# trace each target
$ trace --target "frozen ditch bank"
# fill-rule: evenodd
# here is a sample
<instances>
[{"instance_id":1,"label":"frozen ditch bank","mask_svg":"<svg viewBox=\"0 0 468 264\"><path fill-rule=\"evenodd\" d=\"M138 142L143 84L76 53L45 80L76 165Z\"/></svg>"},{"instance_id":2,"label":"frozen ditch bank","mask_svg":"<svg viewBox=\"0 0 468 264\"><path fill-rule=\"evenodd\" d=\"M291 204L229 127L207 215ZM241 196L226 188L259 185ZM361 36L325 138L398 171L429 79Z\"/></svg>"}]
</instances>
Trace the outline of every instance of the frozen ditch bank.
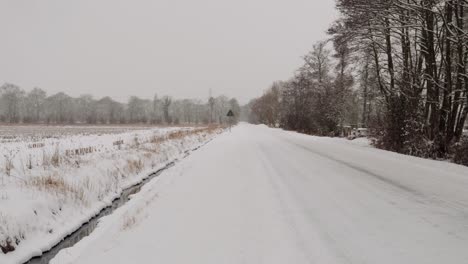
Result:
<instances>
[{"instance_id":1,"label":"frozen ditch bank","mask_svg":"<svg viewBox=\"0 0 468 264\"><path fill-rule=\"evenodd\" d=\"M157 176L154 172L163 170L171 166L171 162L185 156L190 151L207 142L223 130L212 128L163 128L112 135L77 136L47 140L40 144L41 152L36 148L29 148L30 142L25 142L8 144L0 150L2 155L16 150L17 154L12 158L13 168L8 175L1 170L0 195L0 263L22 263L51 249L55 251L61 248L52 248L68 235L67 243L75 243L84 235L93 229L97 222L88 224L77 233L72 233L97 215L102 216L108 214L128 200L128 196L138 191L144 183ZM92 149L92 151L81 154L71 155L73 149ZM54 158L58 155L58 164L49 164ZM48 263L40 260L39 258L30 263ZM122 195L122 199L113 201ZM34 166L29 168L30 161ZM91 147L83 148L86 144ZM24 168L25 163L29 165Z\"/></svg>"},{"instance_id":2,"label":"frozen ditch bank","mask_svg":"<svg viewBox=\"0 0 468 264\"><path fill-rule=\"evenodd\" d=\"M84 224L77 230L65 238L51 249L39 256L34 257L24 264L48 264L50 260L56 256L60 250L73 246L83 238L87 236L92 233L97 226L101 218L110 214L130 200L131 195L138 193L141 189L141 187L151 180L160 175L164 171L169 168L175 163L171 162L166 165L165 167L150 175L140 183L126 189L122 192L121 196L113 201L111 205L105 208L97 215Z\"/></svg>"}]
</instances>

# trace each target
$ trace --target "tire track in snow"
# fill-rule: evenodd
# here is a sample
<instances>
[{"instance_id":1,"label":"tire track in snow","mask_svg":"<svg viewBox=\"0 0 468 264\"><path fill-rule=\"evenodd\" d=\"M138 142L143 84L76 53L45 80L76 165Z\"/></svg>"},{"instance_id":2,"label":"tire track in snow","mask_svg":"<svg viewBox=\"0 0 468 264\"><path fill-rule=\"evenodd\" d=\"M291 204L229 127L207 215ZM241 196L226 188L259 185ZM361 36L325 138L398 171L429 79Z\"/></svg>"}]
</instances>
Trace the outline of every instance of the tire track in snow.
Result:
<instances>
[{"instance_id":1,"label":"tire track in snow","mask_svg":"<svg viewBox=\"0 0 468 264\"><path fill-rule=\"evenodd\" d=\"M288 142L294 145L307 151L317 155L333 161L345 166L359 172L362 172L364 175L371 176L375 179L387 184L404 191L413 195L421 197L426 197L423 193L404 185L398 182L387 178L372 171L338 158L332 156L316 150L312 148L293 142Z\"/></svg>"}]
</instances>

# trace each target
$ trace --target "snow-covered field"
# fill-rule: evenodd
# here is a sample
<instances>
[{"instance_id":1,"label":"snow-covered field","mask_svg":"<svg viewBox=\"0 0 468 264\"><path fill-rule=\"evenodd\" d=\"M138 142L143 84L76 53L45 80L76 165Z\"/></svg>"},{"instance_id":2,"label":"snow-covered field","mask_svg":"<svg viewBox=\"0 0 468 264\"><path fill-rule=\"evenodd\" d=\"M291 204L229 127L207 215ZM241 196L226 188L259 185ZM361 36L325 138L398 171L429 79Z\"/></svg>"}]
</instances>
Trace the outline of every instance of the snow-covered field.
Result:
<instances>
[{"instance_id":1,"label":"snow-covered field","mask_svg":"<svg viewBox=\"0 0 468 264\"><path fill-rule=\"evenodd\" d=\"M338 139L314 137L260 126L241 124L228 133L221 135L146 185L131 201L108 216L103 218L95 231L72 248L61 251L51 264L159 263L172 264L188 263L213 264L225 263L280 264L288 263L353 264L413 264L468 263L468 168L445 162L406 156L369 147L363 139L355 142Z\"/></svg>"},{"instance_id":2,"label":"snow-covered field","mask_svg":"<svg viewBox=\"0 0 468 264\"><path fill-rule=\"evenodd\" d=\"M105 207L126 188L140 181L151 173L171 161L182 156L185 151L200 145L212 138L222 130L210 128L187 128L179 127L159 128L129 127L117 126L89 127L7 126L0 126L0 218L0 263L21 263L50 248Z\"/></svg>"},{"instance_id":3,"label":"snow-covered field","mask_svg":"<svg viewBox=\"0 0 468 264\"><path fill-rule=\"evenodd\" d=\"M49 138L62 138L67 136L82 135L92 135L115 134L141 130L155 129L155 126L135 125L36 125L0 124L0 143L28 141L38 141Z\"/></svg>"}]
</instances>

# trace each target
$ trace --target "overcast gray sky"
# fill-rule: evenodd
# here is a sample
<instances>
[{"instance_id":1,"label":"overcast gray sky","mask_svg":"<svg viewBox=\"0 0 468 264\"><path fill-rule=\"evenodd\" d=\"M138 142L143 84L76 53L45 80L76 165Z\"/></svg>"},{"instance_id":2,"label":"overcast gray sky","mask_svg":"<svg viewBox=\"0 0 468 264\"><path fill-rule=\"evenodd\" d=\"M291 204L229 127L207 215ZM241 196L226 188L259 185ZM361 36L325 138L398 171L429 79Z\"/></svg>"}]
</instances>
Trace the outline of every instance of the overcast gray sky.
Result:
<instances>
[{"instance_id":1,"label":"overcast gray sky","mask_svg":"<svg viewBox=\"0 0 468 264\"><path fill-rule=\"evenodd\" d=\"M243 103L259 95L275 80L287 79L301 63L301 58L311 47L314 42L326 37L325 31L336 16L333 0L119 0L0 0L0 82L12 82L27 90L37 86L51 93L63 91L73 96L91 94L97 97L109 95L120 101L126 101L129 95L152 98L153 94L206 99L210 88L215 96L223 94L240 99Z\"/></svg>"}]
</instances>

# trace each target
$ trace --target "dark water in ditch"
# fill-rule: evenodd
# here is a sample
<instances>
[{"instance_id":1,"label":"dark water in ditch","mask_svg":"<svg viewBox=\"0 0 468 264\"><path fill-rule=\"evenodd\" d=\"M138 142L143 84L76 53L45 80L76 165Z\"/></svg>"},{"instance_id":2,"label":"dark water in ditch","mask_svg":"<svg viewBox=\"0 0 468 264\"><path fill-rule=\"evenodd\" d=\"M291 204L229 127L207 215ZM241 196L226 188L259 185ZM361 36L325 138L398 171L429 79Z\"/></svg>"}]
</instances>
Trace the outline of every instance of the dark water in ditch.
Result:
<instances>
[{"instance_id":1,"label":"dark water in ditch","mask_svg":"<svg viewBox=\"0 0 468 264\"><path fill-rule=\"evenodd\" d=\"M26 264L48 264L50 260L56 256L60 250L71 247L85 237L91 234L97 226L100 219L101 218L110 214L130 200L130 196L140 191L143 185L144 185L161 174L165 170L173 166L176 163L172 162L164 167L157 171L151 174L144 180L136 185L128 188L123 191L120 197L113 201L111 205L103 209L99 214L95 216L77 230L63 239L61 242L48 251L44 253L40 256L35 257L29 260Z\"/></svg>"},{"instance_id":2,"label":"dark water in ditch","mask_svg":"<svg viewBox=\"0 0 468 264\"><path fill-rule=\"evenodd\" d=\"M151 174L141 182L133 186L126 189L122 192L121 196L113 201L111 205L105 208L98 214L83 225L77 230L63 239L63 240L48 251L45 252L40 256L35 257L24 263L27 264L47 264L57 255L60 250L71 247L77 243L82 239L87 236L91 234L97 226L101 218L110 214L130 200L130 196L139 192L144 185L153 179L157 177L164 171L175 165L178 160L169 163L165 166L157 171ZM190 151L185 151L185 157L189 155ZM192 152L200 148L201 146L198 147L191 150Z\"/></svg>"}]
</instances>

